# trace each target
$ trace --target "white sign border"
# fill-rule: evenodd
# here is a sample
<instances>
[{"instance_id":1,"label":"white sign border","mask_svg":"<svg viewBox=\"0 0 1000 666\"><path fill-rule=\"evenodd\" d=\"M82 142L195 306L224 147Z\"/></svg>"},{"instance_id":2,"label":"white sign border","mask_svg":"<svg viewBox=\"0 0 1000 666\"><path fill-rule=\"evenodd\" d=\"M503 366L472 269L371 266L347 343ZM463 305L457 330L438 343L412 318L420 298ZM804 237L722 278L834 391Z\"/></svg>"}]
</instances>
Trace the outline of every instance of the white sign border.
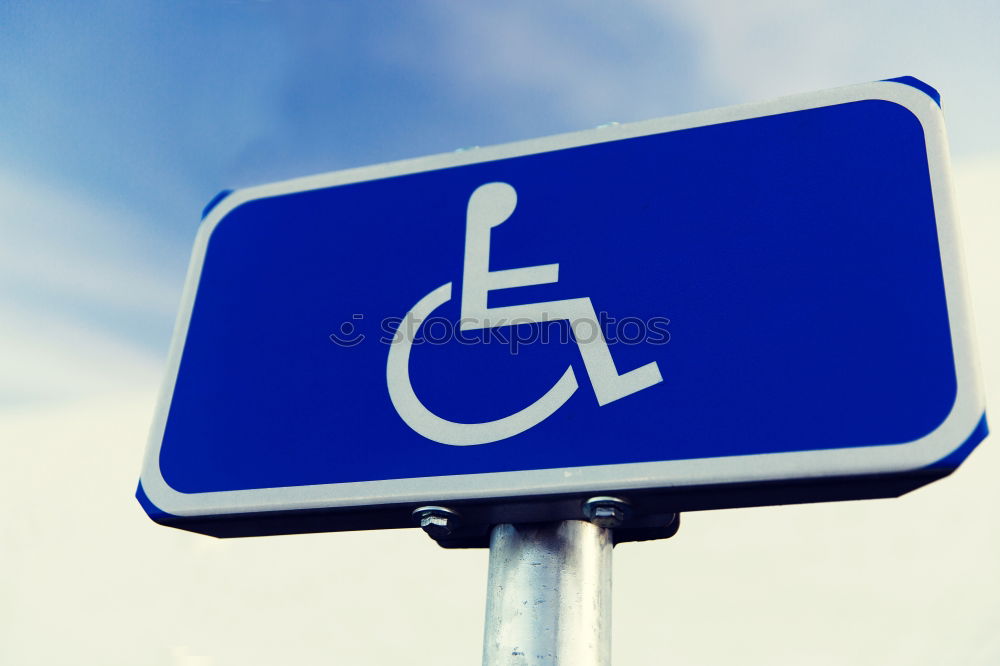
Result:
<instances>
[{"instance_id":1,"label":"white sign border","mask_svg":"<svg viewBox=\"0 0 1000 666\"><path fill-rule=\"evenodd\" d=\"M698 486L906 472L926 467L946 457L971 435L985 410L982 385L975 359L974 335L964 272L945 129L940 108L926 93L900 82L875 82L762 102L608 127L317 175L239 190L224 198L206 217L197 234L168 357L167 370L152 423L140 485L153 505L165 513L186 517L392 504L503 498L630 489L666 489ZM883 100L901 105L916 116L924 130L957 377L957 396L951 412L935 430L914 441L869 446L710 458L472 474L197 493L178 492L165 481L159 467L160 449L207 246L213 230L233 209L247 202L274 196L674 131L865 100Z\"/></svg>"}]
</instances>

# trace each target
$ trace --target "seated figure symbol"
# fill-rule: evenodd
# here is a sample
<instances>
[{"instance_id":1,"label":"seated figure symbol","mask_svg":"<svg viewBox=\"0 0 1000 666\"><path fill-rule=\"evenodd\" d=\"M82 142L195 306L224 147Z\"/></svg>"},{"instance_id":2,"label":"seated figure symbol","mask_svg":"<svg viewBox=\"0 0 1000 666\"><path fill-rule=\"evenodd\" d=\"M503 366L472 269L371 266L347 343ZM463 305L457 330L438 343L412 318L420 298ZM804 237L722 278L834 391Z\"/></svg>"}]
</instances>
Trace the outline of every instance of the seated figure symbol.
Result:
<instances>
[{"instance_id":1,"label":"seated figure symbol","mask_svg":"<svg viewBox=\"0 0 1000 666\"><path fill-rule=\"evenodd\" d=\"M599 405L604 405L661 382L662 378L656 362L619 374L599 325L593 304L587 297L493 308L487 306L487 294L495 290L558 282L558 263L494 271L489 270L490 240L491 229L509 218L517 204L516 191L508 183L492 182L478 187L468 200L461 303L461 330L473 330L522 323L568 320ZM441 418L425 407L414 392L409 375L409 359L414 335L433 311L451 299L453 284L449 282L433 290L414 305L403 320L412 327L412 337L401 331L390 346L387 367L387 384L392 404L407 425L422 436L439 443L458 446L488 443L512 437L540 423L565 403L579 387L573 369L569 367L547 392L524 409L503 418L479 423L458 423Z\"/></svg>"}]
</instances>

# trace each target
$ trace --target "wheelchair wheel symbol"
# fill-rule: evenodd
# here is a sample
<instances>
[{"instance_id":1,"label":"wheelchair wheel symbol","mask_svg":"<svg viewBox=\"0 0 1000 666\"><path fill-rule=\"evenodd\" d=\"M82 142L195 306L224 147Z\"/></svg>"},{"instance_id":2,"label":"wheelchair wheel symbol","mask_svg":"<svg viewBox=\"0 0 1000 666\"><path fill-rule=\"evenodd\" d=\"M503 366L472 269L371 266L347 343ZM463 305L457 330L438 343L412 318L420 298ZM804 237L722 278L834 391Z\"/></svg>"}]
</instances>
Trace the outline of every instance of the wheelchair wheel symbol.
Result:
<instances>
[{"instance_id":1,"label":"wheelchair wheel symbol","mask_svg":"<svg viewBox=\"0 0 1000 666\"><path fill-rule=\"evenodd\" d=\"M488 293L494 290L558 282L558 263L495 271L489 270L490 230L508 219L516 207L517 197L515 189L506 183L493 182L482 185L474 191L468 202L461 302L461 330L471 330L510 325L511 321L540 323L565 319L569 321L599 405L604 405L661 382L662 378L656 361L619 375L589 297L495 308L486 307ZM571 397L579 386L571 365L549 390L526 408L500 419L477 423L463 423L446 420L428 410L414 392L409 374L409 360L413 340L422 323L438 308L452 299L452 285L449 281L422 297L410 310L403 321L412 324L412 335L399 335L390 346L387 365L387 383L391 402L402 419L413 430L432 441L457 446L482 444L503 440L525 431L549 417Z\"/></svg>"}]
</instances>

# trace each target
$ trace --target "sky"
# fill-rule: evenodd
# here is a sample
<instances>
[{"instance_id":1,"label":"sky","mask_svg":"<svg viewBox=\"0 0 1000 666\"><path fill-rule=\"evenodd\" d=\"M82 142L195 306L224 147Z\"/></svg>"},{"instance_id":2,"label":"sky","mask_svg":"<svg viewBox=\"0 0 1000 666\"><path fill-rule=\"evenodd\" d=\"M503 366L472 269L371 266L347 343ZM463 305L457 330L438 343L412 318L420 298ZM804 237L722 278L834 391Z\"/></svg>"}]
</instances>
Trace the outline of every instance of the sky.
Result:
<instances>
[{"instance_id":1,"label":"sky","mask_svg":"<svg viewBox=\"0 0 1000 666\"><path fill-rule=\"evenodd\" d=\"M440 550L418 530L325 534L222 541L156 526L146 518L132 497L200 210L220 190L391 160L686 112L903 75L916 75L941 91L954 163L958 201L989 405L998 404L1000 314L997 213L1000 208L1000 133L993 117L1000 101L998 3L765 1L479 2L432 0L361 2L10 2L0 3L0 504L0 664L188 665L474 663L480 658L487 552ZM1000 661L1000 533L993 509L1000 499L1000 457L988 439L953 476L901 499L689 513L677 537L663 542L623 545L615 550L614 653L618 664L994 664Z\"/></svg>"}]
</instances>

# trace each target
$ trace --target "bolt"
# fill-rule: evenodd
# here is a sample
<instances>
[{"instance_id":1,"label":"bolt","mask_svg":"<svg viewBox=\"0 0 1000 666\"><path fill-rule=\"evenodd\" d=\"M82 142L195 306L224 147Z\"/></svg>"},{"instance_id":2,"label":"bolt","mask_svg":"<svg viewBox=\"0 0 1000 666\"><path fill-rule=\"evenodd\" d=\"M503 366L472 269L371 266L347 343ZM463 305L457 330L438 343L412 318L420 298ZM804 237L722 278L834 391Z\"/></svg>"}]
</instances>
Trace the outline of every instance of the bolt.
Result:
<instances>
[{"instance_id":1,"label":"bolt","mask_svg":"<svg viewBox=\"0 0 1000 666\"><path fill-rule=\"evenodd\" d=\"M413 511L414 517L418 519L420 527L430 536L435 539L440 539L450 535L458 528L459 513L445 507L437 506L422 506Z\"/></svg>"},{"instance_id":2,"label":"bolt","mask_svg":"<svg viewBox=\"0 0 1000 666\"><path fill-rule=\"evenodd\" d=\"M584 515L588 521L602 528L612 528L620 526L628 516L630 507L627 501L619 498L602 496L588 499L584 504L583 509Z\"/></svg>"},{"instance_id":3,"label":"bolt","mask_svg":"<svg viewBox=\"0 0 1000 666\"><path fill-rule=\"evenodd\" d=\"M615 527L621 524L624 520L624 512L619 508L615 506L600 506L594 508L590 519L592 523L601 527Z\"/></svg>"},{"instance_id":4,"label":"bolt","mask_svg":"<svg viewBox=\"0 0 1000 666\"><path fill-rule=\"evenodd\" d=\"M451 519L447 517L438 515L426 515L421 518L420 526L426 533L435 538L440 538L450 535L452 531Z\"/></svg>"}]
</instances>

